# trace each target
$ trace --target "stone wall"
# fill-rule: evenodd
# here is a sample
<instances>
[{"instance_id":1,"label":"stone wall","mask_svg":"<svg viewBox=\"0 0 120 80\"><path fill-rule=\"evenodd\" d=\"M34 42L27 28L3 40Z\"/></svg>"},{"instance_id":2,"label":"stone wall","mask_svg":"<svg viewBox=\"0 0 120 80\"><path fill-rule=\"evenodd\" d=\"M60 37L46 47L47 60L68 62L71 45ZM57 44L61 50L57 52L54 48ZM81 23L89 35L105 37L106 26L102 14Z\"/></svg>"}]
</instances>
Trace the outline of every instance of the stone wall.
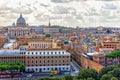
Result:
<instances>
[{"instance_id":1,"label":"stone wall","mask_svg":"<svg viewBox=\"0 0 120 80\"><path fill-rule=\"evenodd\" d=\"M100 64L93 61L88 58L83 56L82 53L83 52L81 52L77 49L72 49L68 48L70 49L65 48L71 53L72 57L72 59L74 59L82 68L86 68L87 70L87 68L92 69L94 69L99 72L104 66L103 66Z\"/></svg>"}]
</instances>

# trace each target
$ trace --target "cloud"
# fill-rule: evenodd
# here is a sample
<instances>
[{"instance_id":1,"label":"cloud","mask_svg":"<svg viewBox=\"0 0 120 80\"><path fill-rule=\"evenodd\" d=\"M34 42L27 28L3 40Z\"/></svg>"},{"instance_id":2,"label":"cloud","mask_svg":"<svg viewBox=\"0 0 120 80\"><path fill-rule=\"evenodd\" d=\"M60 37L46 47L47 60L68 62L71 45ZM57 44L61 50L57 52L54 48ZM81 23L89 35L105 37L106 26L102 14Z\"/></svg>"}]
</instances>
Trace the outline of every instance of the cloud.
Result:
<instances>
[{"instance_id":1,"label":"cloud","mask_svg":"<svg viewBox=\"0 0 120 80\"><path fill-rule=\"evenodd\" d=\"M21 13L25 14L29 14L33 12L33 10L29 8L22 8L22 10L16 9L12 9L11 12L19 14Z\"/></svg>"},{"instance_id":2,"label":"cloud","mask_svg":"<svg viewBox=\"0 0 120 80\"><path fill-rule=\"evenodd\" d=\"M40 6L46 7L50 7L50 5L48 4L40 3Z\"/></svg>"},{"instance_id":3,"label":"cloud","mask_svg":"<svg viewBox=\"0 0 120 80\"><path fill-rule=\"evenodd\" d=\"M106 3L104 7L102 8L107 9L113 10L117 9L117 6L112 3Z\"/></svg>"},{"instance_id":4,"label":"cloud","mask_svg":"<svg viewBox=\"0 0 120 80\"><path fill-rule=\"evenodd\" d=\"M69 13L68 8L63 6L55 6L51 12L55 14L65 14Z\"/></svg>"},{"instance_id":5,"label":"cloud","mask_svg":"<svg viewBox=\"0 0 120 80\"><path fill-rule=\"evenodd\" d=\"M55 6L55 8L54 6L52 10L48 10L53 14L62 14L60 15L64 14L68 14L75 15L76 13L76 9L71 7L61 6Z\"/></svg>"},{"instance_id":6,"label":"cloud","mask_svg":"<svg viewBox=\"0 0 120 80\"><path fill-rule=\"evenodd\" d=\"M53 24L57 24L58 22L58 25L73 26L89 26L103 24L109 24L111 25L116 23L116 21L118 25L119 24L118 21L120 21L120 1L116 0L91 0L54 0L21 0L13 1L15 0L8 1L10 0L6 0L0 3L0 23L5 21L6 22L5 24L8 25L7 23L12 23L14 21L18 18L20 13L23 13L23 17L25 17L26 21L26 22L31 23L35 23L33 24L39 25L48 23L49 17L53 22Z\"/></svg>"},{"instance_id":7,"label":"cloud","mask_svg":"<svg viewBox=\"0 0 120 80\"><path fill-rule=\"evenodd\" d=\"M67 3L72 1L74 0L51 0L51 2L58 3Z\"/></svg>"},{"instance_id":8,"label":"cloud","mask_svg":"<svg viewBox=\"0 0 120 80\"><path fill-rule=\"evenodd\" d=\"M83 19L83 16L80 14L76 15L75 18L79 20Z\"/></svg>"}]
</instances>

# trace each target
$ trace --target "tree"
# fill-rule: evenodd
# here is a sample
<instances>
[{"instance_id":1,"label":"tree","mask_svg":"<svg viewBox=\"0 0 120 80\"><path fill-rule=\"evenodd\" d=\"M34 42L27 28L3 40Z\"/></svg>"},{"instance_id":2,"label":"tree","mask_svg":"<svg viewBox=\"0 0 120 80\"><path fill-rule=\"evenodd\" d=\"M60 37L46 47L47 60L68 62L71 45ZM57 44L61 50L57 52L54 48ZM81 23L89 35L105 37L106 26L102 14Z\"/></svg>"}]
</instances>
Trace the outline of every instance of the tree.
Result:
<instances>
[{"instance_id":1,"label":"tree","mask_svg":"<svg viewBox=\"0 0 120 80\"><path fill-rule=\"evenodd\" d=\"M106 55L107 58L116 58L120 57L120 50L115 50L117 51L114 51Z\"/></svg>"},{"instance_id":2,"label":"tree","mask_svg":"<svg viewBox=\"0 0 120 80\"><path fill-rule=\"evenodd\" d=\"M96 80L92 78L91 78L87 78L87 80Z\"/></svg>"},{"instance_id":3,"label":"tree","mask_svg":"<svg viewBox=\"0 0 120 80\"><path fill-rule=\"evenodd\" d=\"M110 74L105 74L99 79L102 80L110 80L113 76Z\"/></svg>"},{"instance_id":4,"label":"tree","mask_svg":"<svg viewBox=\"0 0 120 80\"><path fill-rule=\"evenodd\" d=\"M118 80L116 77L112 77L110 80Z\"/></svg>"},{"instance_id":5,"label":"tree","mask_svg":"<svg viewBox=\"0 0 120 80\"><path fill-rule=\"evenodd\" d=\"M51 35L50 34L46 34L46 37L51 37Z\"/></svg>"},{"instance_id":6,"label":"tree","mask_svg":"<svg viewBox=\"0 0 120 80\"><path fill-rule=\"evenodd\" d=\"M107 58L112 58L113 60L113 64L118 64L119 62L120 54L120 50L115 50L117 51L114 51L106 55ZM117 60L116 61L116 59L117 59Z\"/></svg>"},{"instance_id":7,"label":"tree","mask_svg":"<svg viewBox=\"0 0 120 80\"><path fill-rule=\"evenodd\" d=\"M73 76L69 75L63 77L65 78L63 79L68 80L73 80Z\"/></svg>"},{"instance_id":8,"label":"tree","mask_svg":"<svg viewBox=\"0 0 120 80\"><path fill-rule=\"evenodd\" d=\"M116 68L120 68L116 65L113 65L109 66L102 68L101 72L99 74L101 78L102 76L102 75L106 74Z\"/></svg>"},{"instance_id":9,"label":"tree","mask_svg":"<svg viewBox=\"0 0 120 80\"><path fill-rule=\"evenodd\" d=\"M120 68L116 68L110 73L119 80L120 80Z\"/></svg>"},{"instance_id":10,"label":"tree","mask_svg":"<svg viewBox=\"0 0 120 80\"><path fill-rule=\"evenodd\" d=\"M86 79L87 80L87 78L92 78L96 80L98 79L98 74L96 70L92 69L84 69L80 71L78 77L78 79Z\"/></svg>"}]
</instances>

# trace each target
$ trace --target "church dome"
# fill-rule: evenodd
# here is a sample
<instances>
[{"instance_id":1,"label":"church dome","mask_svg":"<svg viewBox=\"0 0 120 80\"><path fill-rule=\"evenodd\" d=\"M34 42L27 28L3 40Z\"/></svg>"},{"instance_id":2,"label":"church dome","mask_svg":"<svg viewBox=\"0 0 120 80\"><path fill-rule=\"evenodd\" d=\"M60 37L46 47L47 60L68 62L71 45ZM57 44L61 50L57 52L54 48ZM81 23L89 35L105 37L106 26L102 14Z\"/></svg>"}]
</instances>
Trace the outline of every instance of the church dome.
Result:
<instances>
[{"instance_id":1,"label":"church dome","mask_svg":"<svg viewBox=\"0 0 120 80\"><path fill-rule=\"evenodd\" d=\"M17 18L17 23L22 23L26 24L26 22L24 18L22 17L22 13L18 19Z\"/></svg>"}]
</instances>

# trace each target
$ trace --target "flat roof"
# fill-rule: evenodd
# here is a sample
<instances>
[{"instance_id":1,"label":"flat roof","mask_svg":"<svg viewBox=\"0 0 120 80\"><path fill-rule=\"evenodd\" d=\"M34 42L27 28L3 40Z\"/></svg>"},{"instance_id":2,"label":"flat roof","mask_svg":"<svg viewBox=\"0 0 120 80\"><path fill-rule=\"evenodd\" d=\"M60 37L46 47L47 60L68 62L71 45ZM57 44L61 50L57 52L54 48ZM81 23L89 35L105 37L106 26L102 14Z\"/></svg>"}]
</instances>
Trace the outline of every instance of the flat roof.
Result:
<instances>
[{"instance_id":1,"label":"flat roof","mask_svg":"<svg viewBox=\"0 0 120 80\"><path fill-rule=\"evenodd\" d=\"M18 50L0 50L0 56L14 56L19 55L20 51Z\"/></svg>"},{"instance_id":2,"label":"flat roof","mask_svg":"<svg viewBox=\"0 0 120 80\"><path fill-rule=\"evenodd\" d=\"M59 53L58 52L56 53L54 52L59 50L50 50L49 54L48 55L48 51L44 50L39 50L41 52L42 51L42 53L39 53L39 52L35 50L31 51L22 50L24 51L22 51L18 49L19 50L15 49L17 50L0 50L0 56L23 56L21 55L30 56L63 56L70 55L70 53L68 52L61 53L63 52ZM20 54L20 52L27 52L26 54ZM30 52L31 52L29 55L28 52ZM33 55L32 53L33 51L34 53ZM50 52L55 51L52 53ZM38 52L38 54L35 53ZM64 51L66 50L61 50ZM45 53L44 54L44 52L45 52Z\"/></svg>"},{"instance_id":3,"label":"flat roof","mask_svg":"<svg viewBox=\"0 0 120 80\"><path fill-rule=\"evenodd\" d=\"M89 56L93 56L95 54L104 54L100 52L95 52L93 53L85 53Z\"/></svg>"}]
</instances>

